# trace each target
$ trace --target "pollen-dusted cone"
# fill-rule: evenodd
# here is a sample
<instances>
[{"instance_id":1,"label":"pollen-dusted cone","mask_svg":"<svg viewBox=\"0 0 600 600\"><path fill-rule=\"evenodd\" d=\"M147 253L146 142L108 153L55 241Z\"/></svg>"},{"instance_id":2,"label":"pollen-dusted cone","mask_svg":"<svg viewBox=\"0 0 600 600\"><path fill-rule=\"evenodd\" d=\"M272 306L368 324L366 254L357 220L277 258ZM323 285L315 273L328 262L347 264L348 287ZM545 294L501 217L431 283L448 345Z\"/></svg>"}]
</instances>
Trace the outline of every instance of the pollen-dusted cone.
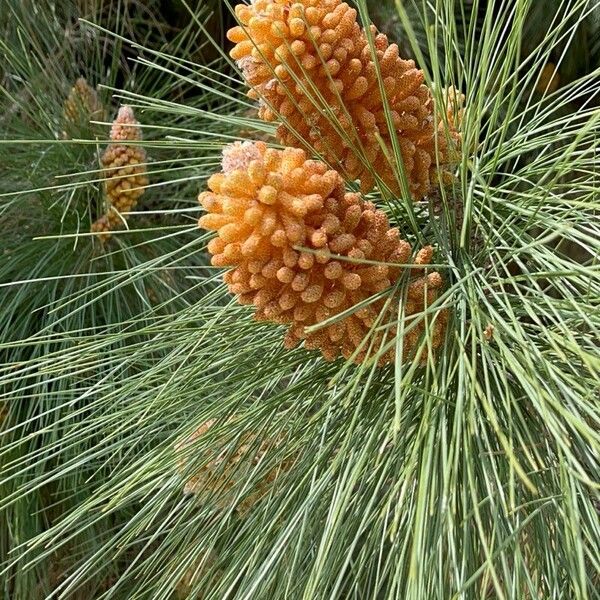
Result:
<instances>
[{"instance_id":1,"label":"pollen-dusted cone","mask_svg":"<svg viewBox=\"0 0 600 600\"><path fill-rule=\"evenodd\" d=\"M64 103L63 114L63 118L66 130L62 132L62 137L66 139L71 137L71 129L75 126L94 120L100 120L104 119L105 115L104 109L96 91L90 86L85 78L79 77L71 89Z\"/></svg>"},{"instance_id":2,"label":"pollen-dusted cone","mask_svg":"<svg viewBox=\"0 0 600 600\"><path fill-rule=\"evenodd\" d=\"M229 39L235 43L231 55L238 63L250 88L249 96L260 100L259 116L265 121L279 121L278 138L284 145L301 147L303 141L309 141L316 150L349 180L360 179L363 191L369 191L375 184L374 173L394 192L400 192L400 165L395 163L392 135L396 138L412 197L417 201L425 196L437 182L437 170L454 160L460 137L452 121L446 134L444 123L446 105L434 112L434 99L414 61L401 59L396 44L389 44L386 36L372 28L375 49L373 53L366 33L357 22L357 11L341 0L302 0L297 2L274 0L255 0L250 4L236 5L236 16L241 24L228 32ZM385 108L386 102L390 112L393 134L388 127ZM381 77L382 87L377 75L378 67Z\"/></svg>"},{"instance_id":3,"label":"pollen-dusted cone","mask_svg":"<svg viewBox=\"0 0 600 600\"><path fill-rule=\"evenodd\" d=\"M235 483L244 480L259 463L263 461L266 454L281 446L282 439L260 439L253 431L242 435L234 449L228 448L203 452L201 461L203 465L185 484L184 493L215 499L217 508L226 509L236 500L232 489ZM291 468L291 461L284 461L275 467L270 469L258 479L254 487L236 504L236 509L241 516L248 513L259 500L269 493L280 474ZM187 468L190 458L184 455L185 449L192 445L209 431L215 424L215 418L202 424L191 436L176 445L175 449L179 456L179 470L183 472Z\"/></svg>"},{"instance_id":4,"label":"pollen-dusted cone","mask_svg":"<svg viewBox=\"0 0 600 600\"><path fill-rule=\"evenodd\" d=\"M306 348L319 349L328 361L341 355L358 363L379 351L385 341L392 341L396 335L399 303L405 318L403 344L405 358L413 356L426 326L423 312L436 298L443 281L438 272L423 273L423 268L431 262L433 251L429 246L413 255L410 244L399 238L398 230L390 227L386 215L355 193L345 193L342 177L321 162L308 159L304 150L288 148L282 151L267 148L265 143L233 144L224 151L223 172L212 176L208 184L211 191L202 193L199 200L208 213L200 219L199 226L218 233L208 246L213 266L230 267L224 279L241 304L254 305L257 319L289 325L285 343L288 348L303 342ZM429 316L428 329L433 349L441 345L446 313L439 310L435 319ZM398 294L386 305L386 297L371 298L393 286L404 273L409 280L406 298ZM381 365L394 360L396 348L392 345L378 357ZM307 329L336 317L335 321L315 331ZM426 360L426 352L419 359Z\"/></svg>"},{"instance_id":5,"label":"pollen-dusted cone","mask_svg":"<svg viewBox=\"0 0 600 600\"><path fill-rule=\"evenodd\" d=\"M142 140L142 131L139 123L135 118L133 110L128 106L121 106L111 129L110 138L112 142L106 149L101 160L104 171L106 198L108 206L107 213L96 221L92 226L92 232L99 232L102 240L110 236L109 231L117 228L122 225L122 214L131 211L136 205L138 200L144 192L148 182L146 167L147 156L145 150L140 145L131 145L126 142L136 142Z\"/></svg>"}]
</instances>

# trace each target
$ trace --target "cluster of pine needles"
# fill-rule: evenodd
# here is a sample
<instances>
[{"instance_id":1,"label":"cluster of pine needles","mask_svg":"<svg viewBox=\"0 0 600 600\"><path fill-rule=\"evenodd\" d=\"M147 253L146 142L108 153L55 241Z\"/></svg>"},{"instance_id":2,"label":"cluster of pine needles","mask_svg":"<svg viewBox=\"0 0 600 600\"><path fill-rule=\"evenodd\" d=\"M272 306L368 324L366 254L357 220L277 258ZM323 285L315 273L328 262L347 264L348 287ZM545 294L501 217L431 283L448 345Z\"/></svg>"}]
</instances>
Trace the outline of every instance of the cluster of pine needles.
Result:
<instances>
[{"instance_id":1,"label":"cluster of pine needles","mask_svg":"<svg viewBox=\"0 0 600 600\"><path fill-rule=\"evenodd\" d=\"M0 0L0 597L12 600L65 599L511 599L597 599L600 586L600 218L600 8L595 0L429 0L224 0L64 0Z\"/></svg>"}]
</instances>

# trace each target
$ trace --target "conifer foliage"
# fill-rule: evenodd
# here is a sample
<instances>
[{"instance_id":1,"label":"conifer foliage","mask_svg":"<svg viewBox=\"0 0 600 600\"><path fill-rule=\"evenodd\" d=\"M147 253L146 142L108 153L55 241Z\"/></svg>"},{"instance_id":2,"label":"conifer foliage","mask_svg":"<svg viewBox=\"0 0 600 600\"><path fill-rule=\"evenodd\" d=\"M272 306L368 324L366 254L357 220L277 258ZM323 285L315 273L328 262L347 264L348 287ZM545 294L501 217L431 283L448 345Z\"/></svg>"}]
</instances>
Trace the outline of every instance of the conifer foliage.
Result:
<instances>
[{"instance_id":1,"label":"conifer foliage","mask_svg":"<svg viewBox=\"0 0 600 600\"><path fill-rule=\"evenodd\" d=\"M600 13L596 0L427 0L194 0L114 2L107 0L0 0L0 588L0 597L15 600L296 600L463 600L594 599L600 586L600 457L599 272ZM100 217L110 229L89 231Z\"/></svg>"}]
</instances>

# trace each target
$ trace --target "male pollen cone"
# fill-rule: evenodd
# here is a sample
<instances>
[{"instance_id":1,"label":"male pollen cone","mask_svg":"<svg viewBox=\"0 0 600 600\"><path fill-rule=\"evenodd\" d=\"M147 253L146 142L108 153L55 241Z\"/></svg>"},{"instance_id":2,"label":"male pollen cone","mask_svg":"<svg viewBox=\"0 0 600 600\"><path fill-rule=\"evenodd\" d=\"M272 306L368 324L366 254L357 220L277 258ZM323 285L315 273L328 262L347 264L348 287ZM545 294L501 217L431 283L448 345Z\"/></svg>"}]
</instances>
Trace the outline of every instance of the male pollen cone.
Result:
<instances>
[{"instance_id":1,"label":"male pollen cone","mask_svg":"<svg viewBox=\"0 0 600 600\"><path fill-rule=\"evenodd\" d=\"M223 510L229 508L235 499L234 493L236 485L244 481L251 471L269 455L283 445L283 438L262 438L255 432L247 431L238 439L234 451L229 444L224 448L217 447L203 452L204 465L194 473L186 483L184 489L184 494L195 494L199 496L212 496L216 498L218 508ZM257 479L252 487L242 500L237 503L236 509L241 516L245 516L258 502L272 490L278 477L290 469L292 465L293 460L283 460L265 472L263 476ZM191 436L176 445L175 450L180 456L178 462L180 472L184 472L188 466L190 458L185 456L184 450L211 431L217 419L211 419L202 424Z\"/></svg>"},{"instance_id":2,"label":"male pollen cone","mask_svg":"<svg viewBox=\"0 0 600 600\"><path fill-rule=\"evenodd\" d=\"M296 148L270 149L262 142L239 142L226 148L223 154L223 172L212 176L207 184L211 190L200 194L199 201L208 213L199 219L199 226L218 233L208 244L213 266L230 267L223 279L241 304L254 305L257 319L290 326L284 343L289 349L302 342L307 349L319 349L328 361L341 355L358 363L377 353L379 364L393 362L395 355L394 345L384 352L381 345L393 340L396 332L399 303L402 299L405 321L404 358L413 357L427 326L423 312L437 297L443 282L438 272L422 273L434 254L431 247L423 248L413 258L410 244L399 238L398 230L390 227L386 215L355 193L345 193L342 176L321 162L307 159L305 151ZM437 348L442 342L446 313L442 310L427 318L431 347ZM407 294L392 298L385 311L386 297L370 298L390 288L405 271L409 280ZM306 329L351 309L336 321L311 332ZM426 348L418 359L427 360ZM352 311L360 303L366 304Z\"/></svg>"},{"instance_id":3,"label":"male pollen cone","mask_svg":"<svg viewBox=\"0 0 600 600\"><path fill-rule=\"evenodd\" d=\"M111 142L102 156L101 161L104 171L106 196L108 207L108 212L92 224L92 232L100 233L102 241L110 236L110 230L118 228L122 223L120 214L129 212L136 206L139 199L143 194L148 183L146 166L147 156L145 150L141 146L128 144L128 142L139 142L142 138L142 131L131 107L123 106L119 109L118 114L111 127L110 138Z\"/></svg>"},{"instance_id":4,"label":"male pollen cone","mask_svg":"<svg viewBox=\"0 0 600 600\"><path fill-rule=\"evenodd\" d=\"M90 86L85 78L79 77L71 89L64 103L64 107L63 114L64 120L70 124L77 124L84 120L86 122L91 119L102 119L104 114L104 110L96 91Z\"/></svg>"},{"instance_id":5,"label":"male pollen cone","mask_svg":"<svg viewBox=\"0 0 600 600\"><path fill-rule=\"evenodd\" d=\"M415 66L414 61L400 58L397 44L389 44L387 37L371 26L375 49L373 53L366 33L357 22L357 11L341 0L254 0L250 5L240 4L234 9L240 25L229 30L228 39L236 44L230 54L237 61L250 88L249 97L260 100L259 117L267 121L282 121L276 133L283 145L299 147L306 140L349 180L360 179L363 192L371 190L375 184L375 173L395 194L400 192L400 169L394 158L394 151L377 71L376 59L409 187L413 200L420 200L435 186L439 169L446 180L448 165L456 160L460 137L453 121L448 123L447 131L443 120L449 107L444 105L435 114L433 94L424 83L424 73Z\"/></svg>"}]
</instances>

